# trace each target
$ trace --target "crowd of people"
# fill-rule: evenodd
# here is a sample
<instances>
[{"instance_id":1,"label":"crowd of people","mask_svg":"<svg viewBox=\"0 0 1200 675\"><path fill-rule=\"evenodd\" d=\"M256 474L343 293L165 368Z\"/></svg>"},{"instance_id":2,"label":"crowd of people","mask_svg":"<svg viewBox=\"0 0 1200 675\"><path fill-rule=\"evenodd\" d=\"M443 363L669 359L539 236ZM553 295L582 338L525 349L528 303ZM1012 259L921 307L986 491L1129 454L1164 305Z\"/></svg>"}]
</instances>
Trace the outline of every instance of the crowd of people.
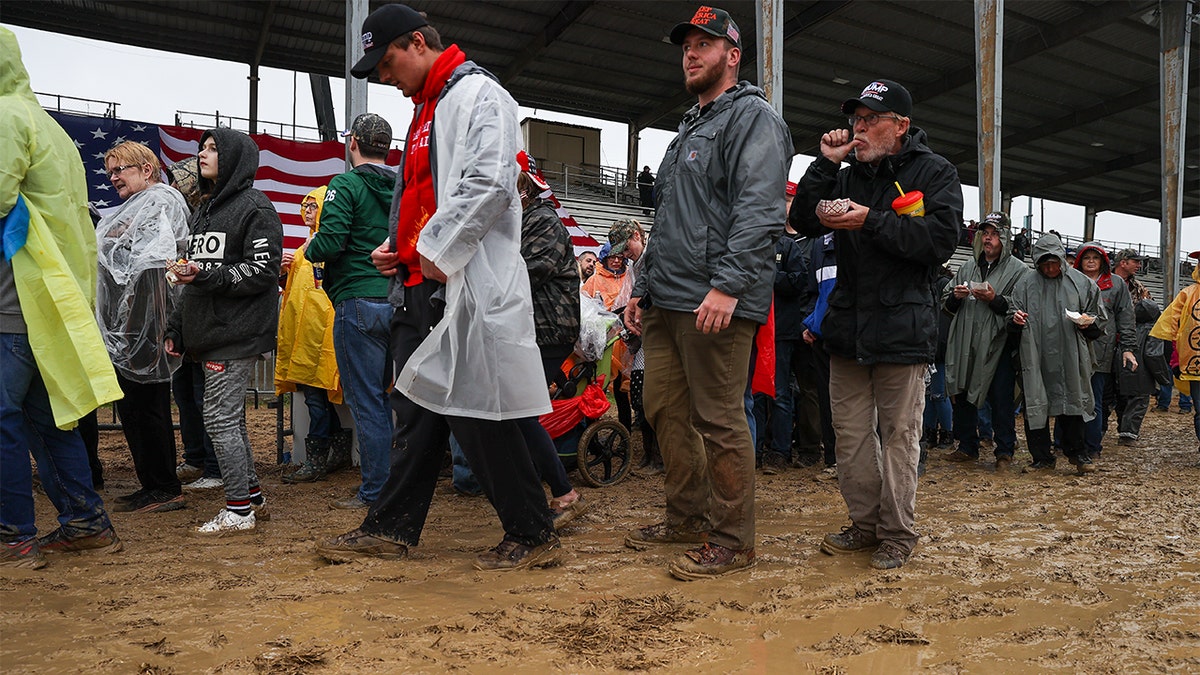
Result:
<instances>
[{"instance_id":1,"label":"crowd of people","mask_svg":"<svg viewBox=\"0 0 1200 675\"><path fill-rule=\"evenodd\" d=\"M904 85L879 78L839 105L847 121L819 137L819 154L796 184L787 182L793 137L760 88L740 79L741 31L727 11L705 6L669 33L681 50L685 89L695 97L657 171L639 174L641 206L655 211L652 232L632 218L614 222L602 249L574 257L570 236L543 195L548 188L520 144L516 102L496 80L405 4L388 4L371 13L360 28L364 54L350 74L396 87L415 104L400 167L385 164L393 127L378 113L360 114L345 133L352 169L302 197L299 207L310 236L293 252L283 251L281 219L268 198L252 186L259 154L249 136L223 127L204 132L195 157L167 168L142 144L121 142L105 154L105 169L123 204L91 225L76 148L34 100L13 35L0 28L1 225L0 326L3 335L1 565L38 568L56 551L116 552L123 548L98 491L104 478L95 453L94 409L115 400L140 488L115 498L111 511L147 514L184 509L188 494L222 488L225 505L193 530L201 538L251 533L270 517L246 428L245 393L260 355L275 352L276 391L303 397L308 430L293 443L304 459L283 481L308 484L348 465L357 446L361 485L330 507L363 512L358 528L315 542L316 553L332 563L367 557L401 560L417 545L448 455L456 490L486 495L501 522L502 540L473 561L483 572L551 566L561 558L559 530L587 510L540 418L568 385L562 366L575 350L583 309L611 311L623 325L609 385L621 424L641 436L644 472L663 474L666 512L624 538L631 549L680 547L667 570L682 581L722 576L755 566L755 476L817 464L839 484L849 523L817 543L827 555L867 554L877 570L904 566L920 540L915 517L918 482L935 448L945 461L972 465L990 443L995 471L1014 471L1019 414L1032 460L1021 472L1052 472L1061 452L1080 475L1094 472L1114 410L1118 445L1136 445L1152 397L1165 410L1177 376L1193 397L1200 394L1200 284L1191 285L1163 311L1138 280L1142 256L1086 242L1070 261L1062 239L1052 232L1033 241L1000 211L964 227L962 191L954 165L933 150ZM35 527L31 455L61 527L39 538ZM944 266L964 240L973 253L957 271ZM183 460L177 464L171 401L178 407Z\"/></svg>"}]
</instances>

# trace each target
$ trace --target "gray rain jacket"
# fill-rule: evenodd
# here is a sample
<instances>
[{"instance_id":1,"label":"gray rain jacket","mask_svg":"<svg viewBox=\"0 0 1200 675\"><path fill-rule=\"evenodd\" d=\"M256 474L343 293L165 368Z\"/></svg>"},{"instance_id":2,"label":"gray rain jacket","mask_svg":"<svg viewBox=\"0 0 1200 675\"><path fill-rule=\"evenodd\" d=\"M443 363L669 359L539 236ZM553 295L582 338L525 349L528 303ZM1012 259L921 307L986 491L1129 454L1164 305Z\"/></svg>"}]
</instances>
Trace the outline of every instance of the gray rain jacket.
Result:
<instances>
[{"instance_id":1,"label":"gray rain jacket","mask_svg":"<svg viewBox=\"0 0 1200 675\"><path fill-rule=\"evenodd\" d=\"M713 287L738 299L734 316L765 324L771 303L775 272L775 241L782 233L786 215L784 195L793 146L785 122L769 105L762 90L744 80L704 107L695 106L685 114L676 136L667 149L657 175L654 235L647 244L643 274L635 280L633 297L650 297L655 306L674 311L693 312Z\"/></svg>"},{"instance_id":2,"label":"gray rain jacket","mask_svg":"<svg viewBox=\"0 0 1200 675\"><path fill-rule=\"evenodd\" d=\"M999 259L988 270L985 277L980 262L983 258L982 236L976 235L974 249L975 257L965 262L944 289L941 300L945 311L953 315L946 349L946 393L952 396L966 393L968 401L977 407L983 406L1000 359L1009 358L1007 316L1013 292L1020 281L1032 271L1012 254L1012 233L1010 228L997 228L1003 247ZM997 297L987 304L970 297L960 300L953 296L954 286L985 281L991 285Z\"/></svg>"},{"instance_id":3,"label":"gray rain jacket","mask_svg":"<svg viewBox=\"0 0 1200 675\"><path fill-rule=\"evenodd\" d=\"M1100 275L1096 282L1101 291L1101 303L1104 311L1099 322L1104 334L1091 344L1093 356L1093 372L1114 373L1114 363L1119 353L1126 351L1136 352L1137 344L1134 310L1127 284L1121 278L1111 274L1111 267L1107 253L1098 242L1090 241L1081 245L1076 254L1075 268L1082 270L1082 259L1085 252L1093 250L1101 255Z\"/></svg>"},{"instance_id":4,"label":"gray rain jacket","mask_svg":"<svg viewBox=\"0 0 1200 675\"><path fill-rule=\"evenodd\" d=\"M1100 289L1086 276L1066 264L1064 245L1055 234L1046 234L1034 244L1033 257L1035 263L1045 256L1054 255L1061 261L1062 274L1052 280L1035 271L1025 276L1014 291L1009 312L1010 318L1018 308L1029 315L1020 340L1021 380L1029 426L1033 429L1047 428L1049 417L1061 415L1081 416L1090 421L1095 415L1091 383L1092 363L1088 337L1064 312L1070 310L1100 317Z\"/></svg>"}]
</instances>

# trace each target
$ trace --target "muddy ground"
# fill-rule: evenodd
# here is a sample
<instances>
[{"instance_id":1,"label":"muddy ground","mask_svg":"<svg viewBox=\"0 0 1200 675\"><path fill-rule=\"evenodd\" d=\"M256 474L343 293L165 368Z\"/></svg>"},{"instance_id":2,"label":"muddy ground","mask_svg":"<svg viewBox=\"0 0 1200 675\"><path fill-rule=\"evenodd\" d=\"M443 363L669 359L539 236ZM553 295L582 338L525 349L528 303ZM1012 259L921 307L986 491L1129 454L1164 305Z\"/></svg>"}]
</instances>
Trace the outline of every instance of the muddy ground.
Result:
<instances>
[{"instance_id":1,"label":"muddy ground","mask_svg":"<svg viewBox=\"0 0 1200 675\"><path fill-rule=\"evenodd\" d=\"M714 672L1200 672L1200 460L1188 415L1150 413L1140 448L1106 446L1099 472L1080 478L1062 461L1056 475L995 474L986 459L969 467L933 459L919 489L917 521L923 540L907 567L885 573L868 568L868 556L832 558L816 550L821 536L845 524L845 508L834 481L820 480L816 467L758 478L759 565L749 573L711 581L679 583L664 570L671 553L636 553L621 545L626 531L662 516L662 476L633 476L618 486L585 491L592 511L564 533L565 563L557 568L503 574L474 572L472 558L501 538L497 522L485 499L457 496L442 482L421 545L408 561L326 565L313 552L314 540L356 527L362 513L329 510L329 501L350 495L358 481L347 471L316 484L285 486L274 463L273 410L250 410L262 481L274 516L257 535L209 542L189 538L188 532L223 507L220 491L191 496L186 510L162 514L113 514L125 551L116 555L56 556L43 571L0 571L0 670L6 673L225 673L510 672L526 666L549 672L685 671ZM120 432L103 432L101 445L109 476L106 499L136 489L131 465ZM39 496L39 526L44 533L55 526L52 508ZM1022 450L1015 465L1029 462Z\"/></svg>"}]
</instances>

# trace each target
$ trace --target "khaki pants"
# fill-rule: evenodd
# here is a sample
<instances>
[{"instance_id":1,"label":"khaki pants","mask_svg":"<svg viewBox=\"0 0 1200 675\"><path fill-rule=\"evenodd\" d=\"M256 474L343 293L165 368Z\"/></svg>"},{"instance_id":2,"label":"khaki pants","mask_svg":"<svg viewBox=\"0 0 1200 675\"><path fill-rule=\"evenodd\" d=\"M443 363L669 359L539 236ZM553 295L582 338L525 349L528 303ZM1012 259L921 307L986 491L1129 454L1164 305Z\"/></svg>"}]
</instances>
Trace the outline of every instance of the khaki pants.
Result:
<instances>
[{"instance_id":1,"label":"khaki pants","mask_svg":"<svg viewBox=\"0 0 1200 675\"><path fill-rule=\"evenodd\" d=\"M924 399L925 364L879 364L861 367L855 361L830 355L830 394L833 424L837 438L836 449L839 486L855 526L883 541L890 541L910 553L919 537L914 528L914 518Z\"/></svg>"},{"instance_id":2,"label":"khaki pants","mask_svg":"<svg viewBox=\"0 0 1200 675\"><path fill-rule=\"evenodd\" d=\"M666 522L673 527L687 531L709 531L709 542L736 550L754 548L754 450L744 406L751 346L757 324L748 320L735 318L727 329L706 336L695 328L695 314L652 308L644 314L645 383L644 402L646 417L656 432L665 464Z\"/></svg>"}]
</instances>

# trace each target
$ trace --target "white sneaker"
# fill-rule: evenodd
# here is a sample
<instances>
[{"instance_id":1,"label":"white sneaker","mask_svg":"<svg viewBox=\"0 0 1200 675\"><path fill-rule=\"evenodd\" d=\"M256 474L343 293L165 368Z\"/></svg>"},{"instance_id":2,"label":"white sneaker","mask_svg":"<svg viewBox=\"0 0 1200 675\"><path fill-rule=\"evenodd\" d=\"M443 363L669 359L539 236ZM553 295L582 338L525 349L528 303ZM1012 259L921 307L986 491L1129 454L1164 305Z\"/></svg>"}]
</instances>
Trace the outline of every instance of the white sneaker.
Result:
<instances>
[{"instance_id":1,"label":"white sneaker","mask_svg":"<svg viewBox=\"0 0 1200 675\"><path fill-rule=\"evenodd\" d=\"M206 477L202 477L192 482L182 486L184 490L206 490L224 487L223 479L219 478Z\"/></svg>"},{"instance_id":2,"label":"white sneaker","mask_svg":"<svg viewBox=\"0 0 1200 675\"><path fill-rule=\"evenodd\" d=\"M244 517L228 510L224 509L217 514L213 519L197 528L194 532L196 536L205 537L218 537L245 534L252 534L256 528L256 518L253 511Z\"/></svg>"}]
</instances>

